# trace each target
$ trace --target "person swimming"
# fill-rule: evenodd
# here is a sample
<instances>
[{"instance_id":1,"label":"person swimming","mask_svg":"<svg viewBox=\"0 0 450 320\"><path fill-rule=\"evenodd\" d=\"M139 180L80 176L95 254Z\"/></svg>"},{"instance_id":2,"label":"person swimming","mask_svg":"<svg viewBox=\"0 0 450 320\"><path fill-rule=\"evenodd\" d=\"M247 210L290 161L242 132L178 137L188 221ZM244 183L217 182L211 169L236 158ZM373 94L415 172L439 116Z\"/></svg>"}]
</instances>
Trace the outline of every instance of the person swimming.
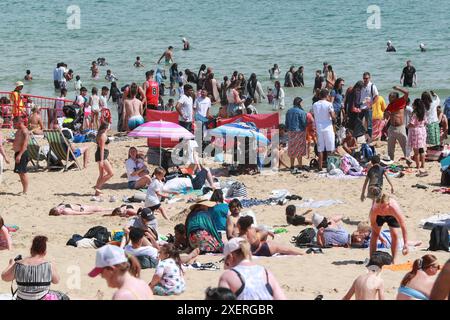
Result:
<instances>
[{"instance_id":1,"label":"person swimming","mask_svg":"<svg viewBox=\"0 0 450 320\"><path fill-rule=\"evenodd\" d=\"M424 43L420 43L419 47L421 51L422 52L426 52L425 44Z\"/></svg>"}]
</instances>

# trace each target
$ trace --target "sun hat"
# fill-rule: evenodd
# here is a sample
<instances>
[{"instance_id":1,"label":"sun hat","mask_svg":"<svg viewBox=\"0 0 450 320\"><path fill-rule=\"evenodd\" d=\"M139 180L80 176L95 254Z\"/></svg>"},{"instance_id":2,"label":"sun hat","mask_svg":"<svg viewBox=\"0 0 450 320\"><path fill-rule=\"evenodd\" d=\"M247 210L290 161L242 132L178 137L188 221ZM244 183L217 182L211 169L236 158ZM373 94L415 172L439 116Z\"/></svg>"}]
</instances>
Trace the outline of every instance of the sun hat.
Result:
<instances>
[{"instance_id":1,"label":"sun hat","mask_svg":"<svg viewBox=\"0 0 450 320\"><path fill-rule=\"evenodd\" d=\"M24 86L24 83L22 81L18 81L15 83L16 87Z\"/></svg>"},{"instance_id":2,"label":"sun hat","mask_svg":"<svg viewBox=\"0 0 450 320\"><path fill-rule=\"evenodd\" d=\"M237 238L233 238L226 243L225 243L223 251L224 256L226 257L233 252L239 249L240 248L240 244L243 240L244 241L246 240L240 237L235 237Z\"/></svg>"},{"instance_id":3,"label":"sun hat","mask_svg":"<svg viewBox=\"0 0 450 320\"><path fill-rule=\"evenodd\" d=\"M319 214L315 213L314 212L312 219L313 224L316 228L321 224L324 219L324 217Z\"/></svg>"},{"instance_id":4,"label":"sun hat","mask_svg":"<svg viewBox=\"0 0 450 320\"><path fill-rule=\"evenodd\" d=\"M200 200L190 206L190 210L192 210L198 206L200 205L205 206L209 208L211 208L217 205L217 203L212 201L206 200Z\"/></svg>"},{"instance_id":5,"label":"sun hat","mask_svg":"<svg viewBox=\"0 0 450 320\"><path fill-rule=\"evenodd\" d=\"M96 277L102 272L104 268L109 267L123 263L128 261L128 260L123 249L117 246L111 245L106 245L96 250L96 260L95 267L87 274L91 277Z\"/></svg>"}]
</instances>

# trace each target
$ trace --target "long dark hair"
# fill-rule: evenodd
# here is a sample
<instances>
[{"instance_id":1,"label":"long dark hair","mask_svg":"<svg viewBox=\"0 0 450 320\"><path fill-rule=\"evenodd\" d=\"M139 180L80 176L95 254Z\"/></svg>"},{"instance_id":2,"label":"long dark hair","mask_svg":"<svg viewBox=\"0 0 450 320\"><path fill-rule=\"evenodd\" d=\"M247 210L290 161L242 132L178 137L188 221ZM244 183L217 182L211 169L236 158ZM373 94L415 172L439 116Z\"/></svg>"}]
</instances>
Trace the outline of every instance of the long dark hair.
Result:
<instances>
[{"instance_id":1,"label":"long dark hair","mask_svg":"<svg viewBox=\"0 0 450 320\"><path fill-rule=\"evenodd\" d=\"M436 263L437 259L434 255L428 254L426 256L425 254L422 258L414 260L412 271L411 271L405 275L405 276L401 282L401 286L406 286L416 275L418 270L424 270Z\"/></svg>"},{"instance_id":2,"label":"long dark hair","mask_svg":"<svg viewBox=\"0 0 450 320\"><path fill-rule=\"evenodd\" d=\"M425 106L424 102L420 99L418 99L418 98L414 100L413 105L413 113L416 114L417 117L419 121L423 121L425 117Z\"/></svg>"},{"instance_id":3,"label":"long dark hair","mask_svg":"<svg viewBox=\"0 0 450 320\"><path fill-rule=\"evenodd\" d=\"M340 93L338 94L342 94L343 89L338 87L341 85L339 84L345 80L341 78L338 78L335 83L334 88L335 92Z\"/></svg>"},{"instance_id":4,"label":"long dark hair","mask_svg":"<svg viewBox=\"0 0 450 320\"><path fill-rule=\"evenodd\" d=\"M422 101L424 105L426 110L429 111L431 106L432 100L431 96L429 92L423 92L421 96L421 101Z\"/></svg>"},{"instance_id":5,"label":"long dark hair","mask_svg":"<svg viewBox=\"0 0 450 320\"><path fill-rule=\"evenodd\" d=\"M212 194L210 200L211 201L219 203L223 203L224 201L223 191L220 189L215 189Z\"/></svg>"},{"instance_id":6,"label":"long dark hair","mask_svg":"<svg viewBox=\"0 0 450 320\"><path fill-rule=\"evenodd\" d=\"M105 122L102 122L100 125L100 126L97 133L96 139L98 142L99 137L103 134L105 133L109 126L109 123Z\"/></svg>"}]
</instances>

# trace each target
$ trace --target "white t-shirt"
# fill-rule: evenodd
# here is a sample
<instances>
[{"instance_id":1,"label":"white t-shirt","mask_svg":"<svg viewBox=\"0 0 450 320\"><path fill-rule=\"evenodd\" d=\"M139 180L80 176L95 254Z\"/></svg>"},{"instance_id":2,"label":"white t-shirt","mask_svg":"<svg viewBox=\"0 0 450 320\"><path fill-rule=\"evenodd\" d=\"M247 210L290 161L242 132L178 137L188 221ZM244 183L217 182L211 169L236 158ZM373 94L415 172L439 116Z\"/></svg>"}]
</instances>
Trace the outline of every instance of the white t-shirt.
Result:
<instances>
[{"instance_id":1,"label":"white t-shirt","mask_svg":"<svg viewBox=\"0 0 450 320\"><path fill-rule=\"evenodd\" d=\"M156 205L160 204L160 200L158 194L157 196L156 192L161 192L163 191L164 183L159 180L155 178L154 177L147 190L145 204L146 207L152 207Z\"/></svg>"},{"instance_id":2,"label":"white t-shirt","mask_svg":"<svg viewBox=\"0 0 450 320\"><path fill-rule=\"evenodd\" d=\"M155 248L151 246L143 246L137 249L133 248L131 244L124 246L124 251L136 257L141 256L149 256L154 259L158 259L158 250Z\"/></svg>"},{"instance_id":3,"label":"white t-shirt","mask_svg":"<svg viewBox=\"0 0 450 320\"><path fill-rule=\"evenodd\" d=\"M184 149L186 152L185 156L184 154L185 164L187 165L191 164L195 164L194 153L197 151L194 149L199 147L197 142L194 140L188 140L184 143L186 143L186 148Z\"/></svg>"},{"instance_id":4,"label":"white t-shirt","mask_svg":"<svg viewBox=\"0 0 450 320\"><path fill-rule=\"evenodd\" d=\"M404 125L406 126L408 125L411 118L413 112L413 108L410 106L406 106L404 116Z\"/></svg>"},{"instance_id":5,"label":"white t-shirt","mask_svg":"<svg viewBox=\"0 0 450 320\"><path fill-rule=\"evenodd\" d=\"M332 126L332 119L330 115L330 112L334 111L332 103L329 102L325 100L321 100L317 102L312 106L312 111L314 116L316 128L319 130L323 130L327 129Z\"/></svg>"},{"instance_id":6,"label":"white t-shirt","mask_svg":"<svg viewBox=\"0 0 450 320\"><path fill-rule=\"evenodd\" d=\"M137 162L135 161L131 158L129 158L126 162L125 164L127 173L128 181L137 181L141 178L138 175L134 176L130 175L138 168L137 166Z\"/></svg>"},{"instance_id":7,"label":"white t-shirt","mask_svg":"<svg viewBox=\"0 0 450 320\"><path fill-rule=\"evenodd\" d=\"M189 97L183 94L178 101L181 105L181 112L182 116L179 117L179 120L182 121L189 122L193 121L193 102L192 97Z\"/></svg>"},{"instance_id":8,"label":"white t-shirt","mask_svg":"<svg viewBox=\"0 0 450 320\"><path fill-rule=\"evenodd\" d=\"M199 98L197 98L195 102L195 107L196 113L204 117L207 117L207 114L208 110L211 106L211 101L209 97L204 97L206 98L201 97Z\"/></svg>"},{"instance_id":9,"label":"white t-shirt","mask_svg":"<svg viewBox=\"0 0 450 320\"><path fill-rule=\"evenodd\" d=\"M105 96L100 95L100 106L103 110L103 108L108 108L107 97Z\"/></svg>"},{"instance_id":10,"label":"white t-shirt","mask_svg":"<svg viewBox=\"0 0 450 320\"><path fill-rule=\"evenodd\" d=\"M426 111L426 117L429 124L437 122L439 122L439 120L437 114L437 106L441 105L440 104L440 99L437 95L433 100L428 111Z\"/></svg>"},{"instance_id":11,"label":"white t-shirt","mask_svg":"<svg viewBox=\"0 0 450 320\"><path fill-rule=\"evenodd\" d=\"M373 98L379 95L377 88L372 82L369 82L367 86L363 87L361 90L361 96L360 103L364 103L364 102L367 97L371 98L371 103L373 103Z\"/></svg>"}]
</instances>

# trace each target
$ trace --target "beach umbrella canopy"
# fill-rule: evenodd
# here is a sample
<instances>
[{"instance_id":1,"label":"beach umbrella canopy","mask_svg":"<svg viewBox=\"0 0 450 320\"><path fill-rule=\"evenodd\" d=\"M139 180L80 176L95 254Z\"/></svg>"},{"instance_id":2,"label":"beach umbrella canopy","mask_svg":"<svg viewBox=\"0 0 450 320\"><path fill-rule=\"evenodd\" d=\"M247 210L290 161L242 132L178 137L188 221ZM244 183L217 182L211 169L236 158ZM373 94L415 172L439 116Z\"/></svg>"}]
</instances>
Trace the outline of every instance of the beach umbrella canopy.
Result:
<instances>
[{"instance_id":1,"label":"beach umbrella canopy","mask_svg":"<svg viewBox=\"0 0 450 320\"><path fill-rule=\"evenodd\" d=\"M163 121L153 121L147 122L141 125L130 132L127 136L134 137L142 137L158 139L170 139L174 141L181 139L193 139L194 135L186 129L179 125L175 123Z\"/></svg>"},{"instance_id":2,"label":"beach umbrella canopy","mask_svg":"<svg viewBox=\"0 0 450 320\"><path fill-rule=\"evenodd\" d=\"M264 144L269 144L269 140L253 126L243 122L236 123L232 123L226 124L216 128L208 130L208 135L212 136L216 136L221 135L227 137L243 137L256 138L257 141Z\"/></svg>"},{"instance_id":3,"label":"beach umbrella canopy","mask_svg":"<svg viewBox=\"0 0 450 320\"><path fill-rule=\"evenodd\" d=\"M177 144L179 139L193 139L195 136L185 128L177 124L172 122L161 121L153 121L147 122L141 125L130 132L127 136L134 137L144 137L149 139L149 145L163 147L172 147ZM160 166L161 164L162 153L160 149Z\"/></svg>"}]
</instances>

